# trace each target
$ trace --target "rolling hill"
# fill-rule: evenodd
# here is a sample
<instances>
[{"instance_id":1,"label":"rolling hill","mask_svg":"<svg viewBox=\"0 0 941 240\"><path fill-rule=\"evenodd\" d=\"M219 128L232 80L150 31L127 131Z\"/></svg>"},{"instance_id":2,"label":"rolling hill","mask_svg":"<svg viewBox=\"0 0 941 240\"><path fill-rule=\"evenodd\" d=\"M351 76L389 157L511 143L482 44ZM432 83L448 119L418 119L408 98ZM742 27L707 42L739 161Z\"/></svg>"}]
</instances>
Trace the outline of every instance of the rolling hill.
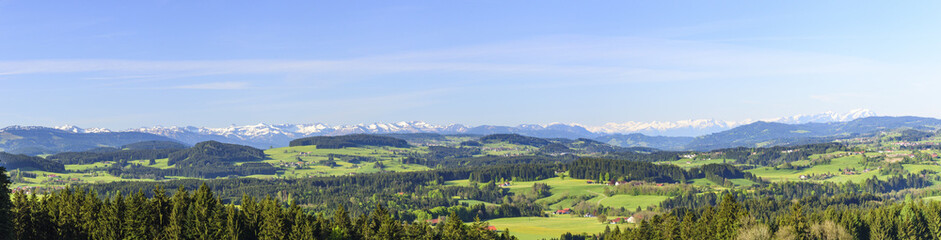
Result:
<instances>
[{"instance_id":1,"label":"rolling hill","mask_svg":"<svg viewBox=\"0 0 941 240\"><path fill-rule=\"evenodd\" d=\"M38 127L13 126L0 129L0 151L18 154L36 155L45 154L52 154L60 152L72 152L83 151L100 147L119 147L128 144L146 141L176 141L170 138L152 134L135 132L110 132L88 133L76 133L52 128Z\"/></svg>"}]
</instances>

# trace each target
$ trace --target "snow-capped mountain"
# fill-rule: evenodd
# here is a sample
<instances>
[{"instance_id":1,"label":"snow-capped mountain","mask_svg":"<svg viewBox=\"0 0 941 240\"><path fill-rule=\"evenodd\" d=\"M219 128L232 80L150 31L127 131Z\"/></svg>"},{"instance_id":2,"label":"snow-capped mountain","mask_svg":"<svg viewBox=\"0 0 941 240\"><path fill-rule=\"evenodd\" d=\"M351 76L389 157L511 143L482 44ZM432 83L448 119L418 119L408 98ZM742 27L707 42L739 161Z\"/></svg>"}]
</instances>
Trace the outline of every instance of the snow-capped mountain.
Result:
<instances>
[{"instance_id":1,"label":"snow-capped mountain","mask_svg":"<svg viewBox=\"0 0 941 240\"><path fill-rule=\"evenodd\" d=\"M609 123L599 126L586 128L592 132L612 134L621 133L640 133L653 136L699 136L727 130L740 126L756 122L756 120L747 119L740 121L722 121L711 119L698 119L696 120L684 120L669 122L654 121L652 122L639 122ZM876 116L875 113L867 109L856 109L846 113L837 113L830 111L817 114L806 114L777 118L760 120L767 122L774 122L792 124L817 123L838 122L846 122L861 118Z\"/></svg>"},{"instance_id":2,"label":"snow-capped mountain","mask_svg":"<svg viewBox=\"0 0 941 240\"><path fill-rule=\"evenodd\" d=\"M55 129L61 130L74 133L103 133L112 132L111 130L103 128L92 128L84 129L76 126L70 125L66 125L62 126L52 127Z\"/></svg>"},{"instance_id":3,"label":"snow-capped mountain","mask_svg":"<svg viewBox=\"0 0 941 240\"><path fill-rule=\"evenodd\" d=\"M770 122L775 122L792 124L815 123L838 122L843 122L850 121L861 118L876 116L875 113L867 109L856 109L843 114L830 111L818 114L804 115L797 115L789 117L785 117L776 119L770 119Z\"/></svg>"},{"instance_id":4,"label":"snow-capped mountain","mask_svg":"<svg viewBox=\"0 0 941 240\"><path fill-rule=\"evenodd\" d=\"M636 122L632 121L621 123L608 123L601 126L591 127L585 127L592 132L609 134L622 133L640 133L653 136L697 136L727 130L742 125L755 122L751 120L735 121L720 121L712 119L698 119L694 120L684 120L669 122L660 121L646 122Z\"/></svg>"},{"instance_id":5,"label":"snow-capped mountain","mask_svg":"<svg viewBox=\"0 0 941 240\"><path fill-rule=\"evenodd\" d=\"M592 138L610 134L640 133L653 136L699 136L727 130L756 121L750 119L739 121L722 121L710 119L640 122L607 123L601 126L587 126L575 123L570 124L554 123L544 125L536 124L524 124L513 127L484 125L473 127L458 124L438 125L417 121L330 126L322 123L304 124L269 124L261 123L252 125L221 127L223 128L164 126L145 127L125 130L120 132L135 132L148 133L172 138L185 143L194 144L201 141L214 140L254 146L261 148L284 146L291 140L304 137L326 135L339 135L363 133L372 134L401 133L480 134L480 135L506 133L512 133L547 138ZM861 109L841 114L832 112L768 119L762 121L796 124L814 122L843 122L875 115L872 111ZM56 127L56 129L76 133L94 133L113 132L109 129L95 128L85 129L69 125Z\"/></svg>"}]
</instances>

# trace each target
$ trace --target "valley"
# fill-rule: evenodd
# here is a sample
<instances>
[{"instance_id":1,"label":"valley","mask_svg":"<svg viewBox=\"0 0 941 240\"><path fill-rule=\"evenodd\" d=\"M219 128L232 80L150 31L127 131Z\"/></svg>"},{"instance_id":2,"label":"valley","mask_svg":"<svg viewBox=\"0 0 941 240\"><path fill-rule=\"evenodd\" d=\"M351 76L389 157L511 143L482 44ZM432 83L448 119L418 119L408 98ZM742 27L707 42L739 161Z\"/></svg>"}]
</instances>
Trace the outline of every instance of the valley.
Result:
<instances>
[{"instance_id":1,"label":"valley","mask_svg":"<svg viewBox=\"0 0 941 240\"><path fill-rule=\"evenodd\" d=\"M327 211L343 204L355 215L368 213L377 204L384 205L403 221L425 223L445 222L450 212L470 224L476 217L521 239L557 238L567 233L593 235L613 229L638 229L643 222L690 207L701 206L703 200L717 204L720 196L732 193L754 195L740 200L768 197L803 198L808 193L775 193L760 189L790 189L795 184L812 184L802 188L821 189L847 185L888 202L903 199L924 199L931 202L941 196L937 183L941 182L940 135L934 132L902 128L823 143L755 148L730 148L705 151L665 151L619 147L588 139L547 139L513 134L473 135L410 134L325 136L296 139L291 146L261 150L246 146L209 141L190 146L168 141L153 141L130 144L115 148L96 148L88 151L50 154L41 157L7 154L0 159L7 167L14 192L45 195L71 188L91 188L99 194L110 195L161 186L165 189L194 189L206 183L224 203L241 205L243 194L259 198L271 196L283 202L294 202L311 211Z\"/></svg>"}]
</instances>

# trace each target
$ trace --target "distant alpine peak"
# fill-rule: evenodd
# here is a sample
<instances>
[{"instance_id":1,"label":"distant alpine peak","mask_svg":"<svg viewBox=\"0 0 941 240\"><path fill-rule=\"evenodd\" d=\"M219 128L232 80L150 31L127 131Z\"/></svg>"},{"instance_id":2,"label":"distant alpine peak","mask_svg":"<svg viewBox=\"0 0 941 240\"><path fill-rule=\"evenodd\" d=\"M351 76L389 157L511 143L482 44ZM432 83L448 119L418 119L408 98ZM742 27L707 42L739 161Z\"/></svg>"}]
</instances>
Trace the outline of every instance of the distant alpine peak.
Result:
<instances>
[{"instance_id":1,"label":"distant alpine peak","mask_svg":"<svg viewBox=\"0 0 941 240\"><path fill-rule=\"evenodd\" d=\"M690 120L638 122L632 121L620 123L607 123L601 126L584 126L587 130L597 133L641 133L649 135L688 136L698 136L730 129L739 126L756 122L756 120L748 119L737 121L721 121L713 119L688 119ZM838 113L831 111L815 114L803 114L793 116L759 120L761 121L794 124L840 122L845 122L867 117L877 116L875 113L867 109L855 109L845 113Z\"/></svg>"},{"instance_id":2,"label":"distant alpine peak","mask_svg":"<svg viewBox=\"0 0 941 240\"><path fill-rule=\"evenodd\" d=\"M726 121L711 119L688 119L676 121L656 121L644 122L632 121L617 123L606 123L600 126L593 126L576 123L522 124L512 127L493 126L485 125L474 127L459 124L439 125L431 124L421 121L402 121L390 123L364 123L349 125L331 125L320 123L292 124L276 124L260 123L252 125L233 125L218 128L187 126L158 126L127 129L122 132L136 132L149 133L174 138L191 137L195 139L199 136L216 136L247 141L271 141L275 139L292 139L311 136L328 135L340 135L362 133L376 134L391 133L438 133L445 134L466 133L481 134L502 132L521 133L552 133L554 137L573 137L596 136L606 134L622 134L641 133L646 135L673 136L698 136L723 131L739 126L756 122L757 120L747 119L739 121ZM761 121L793 124L839 122L844 122L877 115L868 109L855 109L846 113L838 113L831 111L815 114L808 114L761 120ZM100 133L113 132L112 130L101 128L81 128L70 124L52 128L75 133ZM7 130L28 127L10 126Z\"/></svg>"},{"instance_id":3,"label":"distant alpine peak","mask_svg":"<svg viewBox=\"0 0 941 240\"><path fill-rule=\"evenodd\" d=\"M68 132L77 133L102 133L113 132L109 129L103 128L91 128L85 129L72 125L65 125L61 126L54 127L52 128Z\"/></svg>"},{"instance_id":4,"label":"distant alpine peak","mask_svg":"<svg viewBox=\"0 0 941 240\"><path fill-rule=\"evenodd\" d=\"M840 122L845 122L867 117L877 116L878 115L868 109L855 109L845 113L838 113L831 111L817 114L801 115L766 120L766 121L792 124L815 123Z\"/></svg>"}]
</instances>

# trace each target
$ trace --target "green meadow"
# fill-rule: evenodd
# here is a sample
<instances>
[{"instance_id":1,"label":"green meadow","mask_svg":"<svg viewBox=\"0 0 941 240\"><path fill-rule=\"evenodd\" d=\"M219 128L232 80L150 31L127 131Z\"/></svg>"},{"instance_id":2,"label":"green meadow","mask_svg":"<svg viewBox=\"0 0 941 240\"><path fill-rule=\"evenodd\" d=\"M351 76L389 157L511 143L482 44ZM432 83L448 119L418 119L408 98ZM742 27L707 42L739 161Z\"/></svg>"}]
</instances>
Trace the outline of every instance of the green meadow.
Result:
<instances>
[{"instance_id":1,"label":"green meadow","mask_svg":"<svg viewBox=\"0 0 941 240\"><path fill-rule=\"evenodd\" d=\"M508 229L511 234L522 240L531 240L557 238L561 235L567 232L576 233L596 233L603 232L606 226L615 227L607 223L601 223L594 217L582 217L569 215L561 216L554 215L549 217L523 217L494 219L486 221L491 225L494 226L500 231ZM621 224L616 226L623 228L628 227L632 224ZM611 219L616 217L608 217Z\"/></svg>"}]
</instances>

